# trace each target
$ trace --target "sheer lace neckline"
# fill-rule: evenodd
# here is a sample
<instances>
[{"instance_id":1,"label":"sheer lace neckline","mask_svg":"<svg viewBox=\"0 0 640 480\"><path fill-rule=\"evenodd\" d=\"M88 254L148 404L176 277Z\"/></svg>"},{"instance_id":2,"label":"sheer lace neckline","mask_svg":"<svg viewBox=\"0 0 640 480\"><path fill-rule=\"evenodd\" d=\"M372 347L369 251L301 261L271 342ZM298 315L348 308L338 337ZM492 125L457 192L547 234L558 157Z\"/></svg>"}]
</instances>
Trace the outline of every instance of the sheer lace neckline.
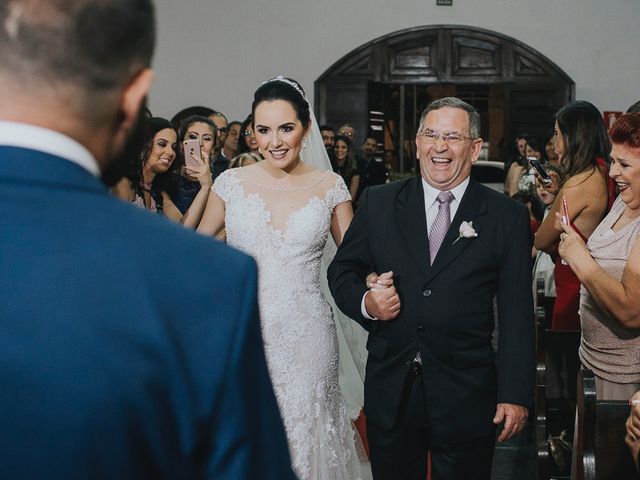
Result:
<instances>
[{"instance_id":1,"label":"sheer lace neckline","mask_svg":"<svg viewBox=\"0 0 640 480\"><path fill-rule=\"evenodd\" d=\"M322 182L325 178L330 171L321 172L319 178L308 184L303 185L295 187L281 187L269 186L262 183L256 180L246 172L245 167L241 167L239 170L243 179L244 179L259 187L269 190L276 191L298 191L310 189L316 186Z\"/></svg>"}]
</instances>

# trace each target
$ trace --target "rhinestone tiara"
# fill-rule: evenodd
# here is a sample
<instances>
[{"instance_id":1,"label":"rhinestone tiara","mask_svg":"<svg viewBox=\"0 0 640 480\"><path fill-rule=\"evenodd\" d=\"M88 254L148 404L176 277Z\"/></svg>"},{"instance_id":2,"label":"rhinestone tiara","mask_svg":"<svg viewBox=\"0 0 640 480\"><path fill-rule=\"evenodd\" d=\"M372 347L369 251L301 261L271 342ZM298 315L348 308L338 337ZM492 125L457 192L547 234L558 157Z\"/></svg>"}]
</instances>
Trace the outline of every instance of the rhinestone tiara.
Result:
<instances>
[{"instance_id":1,"label":"rhinestone tiara","mask_svg":"<svg viewBox=\"0 0 640 480\"><path fill-rule=\"evenodd\" d=\"M302 90L298 85L282 75L279 75L266 81L262 83L262 85L273 82L277 81L285 83L293 87L300 95L305 101L308 105L309 104L308 100L306 96Z\"/></svg>"}]
</instances>

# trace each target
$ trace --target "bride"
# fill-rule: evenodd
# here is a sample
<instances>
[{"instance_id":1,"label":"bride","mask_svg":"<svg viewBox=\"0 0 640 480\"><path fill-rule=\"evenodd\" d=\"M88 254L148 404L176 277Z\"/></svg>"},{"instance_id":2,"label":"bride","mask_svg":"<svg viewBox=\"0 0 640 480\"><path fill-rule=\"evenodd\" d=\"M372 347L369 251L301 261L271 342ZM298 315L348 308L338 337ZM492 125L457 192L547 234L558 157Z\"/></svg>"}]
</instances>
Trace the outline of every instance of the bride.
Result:
<instances>
[{"instance_id":1,"label":"bride","mask_svg":"<svg viewBox=\"0 0 640 480\"><path fill-rule=\"evenodd\" d=\"M336 327L331 308L321 293L320 280L321 259L330 234L336 244L340 244L353 215L348 191L342 178L332 172L320 134L304 92L298 83L288 78L277 77L262 84L255 92L252 107L254 134L265 161L224 172L215 182L198 232L214 236L226 229L227 242L253 256L259 265L259 298L263 336L268 366L288 438L294 469L301 479L339 479L350 480L370 478L371 473L351 423L339 388Z\"/></svg>"}]
</instances>

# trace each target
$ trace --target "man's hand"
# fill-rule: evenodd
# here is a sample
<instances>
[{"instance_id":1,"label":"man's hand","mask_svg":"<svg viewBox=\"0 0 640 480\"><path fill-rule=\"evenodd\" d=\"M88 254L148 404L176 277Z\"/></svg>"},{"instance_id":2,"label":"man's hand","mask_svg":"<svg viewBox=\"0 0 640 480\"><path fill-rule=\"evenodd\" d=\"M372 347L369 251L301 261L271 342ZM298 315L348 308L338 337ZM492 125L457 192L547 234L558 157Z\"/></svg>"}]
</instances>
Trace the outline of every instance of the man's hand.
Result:
<instances>
[{"instance_id":1,"label":"man's hand","mask_svg":"<svg viewBox=\"0 0 640 480\"><path fill-rule=\"evenodd\" d=\"M502 442L507 440L512 437L523 429L526 423L528 415L528 409L523 406L505 403L499 403L497 406L496 413L492 423L498 425L504 421L504 427L498 439L498 442Z\"/></svg>"},{"instance_id":2,"label":"man's hand","mask_svg":"<svg viewBox=\"0 0 640 480\"><path fill-rule=\"evenodd\" d=\"M365 298L365 307L366 311L370 316L382 321L392 320L397 317L400 311L400 300L394 285L393 284L393 272L386 272L378 276L372 272L367 278L367 287L370 289Z\"/></svg>"},{"instance_id":3,"label":"man's hand","mask_svg":"<svg viewBox=\"0 0 640 480\"><path fill-rule=\"evenodd\" d=\"M625 441L630 449L634 462L638 464L640 449L640 405L633 405L629 416L626 422L626 429L627 433L625 437ZM631 400L640 400L640 392L637 392L632 398Z\"/></svg>"}]
</instances>

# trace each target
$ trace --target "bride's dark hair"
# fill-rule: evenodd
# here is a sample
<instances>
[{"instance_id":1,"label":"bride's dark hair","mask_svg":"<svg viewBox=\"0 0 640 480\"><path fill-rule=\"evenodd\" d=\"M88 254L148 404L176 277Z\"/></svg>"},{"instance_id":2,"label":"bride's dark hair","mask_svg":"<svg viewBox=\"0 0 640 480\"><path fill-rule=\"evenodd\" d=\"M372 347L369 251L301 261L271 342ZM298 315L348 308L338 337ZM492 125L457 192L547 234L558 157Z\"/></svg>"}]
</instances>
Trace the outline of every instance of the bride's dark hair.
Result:
<instances>
[{"instance_id":1,"label":"bride's dark hair","mask_svg":"<svg viewBox=\"0 0 640 480\"><path fill-rule=\"evenodd\" d=\"M310 124L310 112L309 105L304 95L304 91L298 82L292 79L286 78L281 79L273 79L263 84L255 91L252 106L252 118L255 118L255 109L261 102L268 101L283 100L289 102L295 111L298 118L306 130Z\"/></svg>"}]
</instances>

